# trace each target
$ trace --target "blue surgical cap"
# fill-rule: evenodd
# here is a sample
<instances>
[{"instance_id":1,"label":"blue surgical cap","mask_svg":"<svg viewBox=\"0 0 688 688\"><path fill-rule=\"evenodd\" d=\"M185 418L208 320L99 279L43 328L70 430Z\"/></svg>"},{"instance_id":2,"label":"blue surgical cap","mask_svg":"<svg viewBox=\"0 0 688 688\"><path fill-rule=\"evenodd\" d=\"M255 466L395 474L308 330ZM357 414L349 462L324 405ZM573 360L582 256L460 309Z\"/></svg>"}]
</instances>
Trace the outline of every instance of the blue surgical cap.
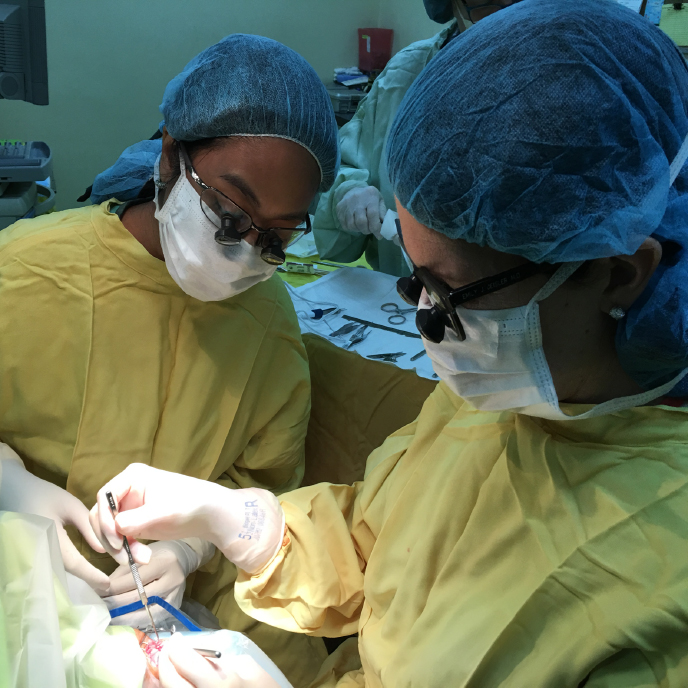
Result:
<instances>
[{"instance_id":1,"label":"blue surgical cap","mask_svg":"<svg viewBox=\"0 0 688 688\"><path fill-rule=\"evenodd\" d=\"M454 18L452 0L423 0L426 11L430 19L443 24L453 19Z\"/></svg>"},{"instance_id":2,"label":"blue surgical cap","mask_svg":"<svg viewBox=\"0 0 688 688\"><path fill-rule=\"evenodd\" d=\"M653 235L663 246L663 259L649 286L619 325L616 344L623 367L647 389L669 380L688 365L688 171L685 167L671 188L668 169L688 132L688 67L671 39L644 18L611 0L578 0L574 3L526 0L485 18L452 42L431 61L406 95L390 132L386 157L390 176L398 201L421 223L444 234L539 262L581 261L635 252L646 238ZM688 396L688 381L673 390L677 396Z\"/></svg>"},{"instance_id":3,"label":"blue surgical cap","mask_svg":"<svg viewBox=\"0 0 688 688\"><path fill-rule=\"evenodd\" d=\"M321 172L320 190L325 191L332 186L339 164L337 129L333 109L326 89L311 66L293 50L271 39L253 35L233 34L205 50L190 61L181 73L168 84L160 108L168 131L175 140L188 141L237 135L250 136L272 136L291 140L305 147L317 161ZM91 196L95 204L114 197L121 201L135 198L141 188L152 176L154 163L163 148L160 140L140 142L127 149L113 166L95 178Z\"/></svg>"}]
</instances>

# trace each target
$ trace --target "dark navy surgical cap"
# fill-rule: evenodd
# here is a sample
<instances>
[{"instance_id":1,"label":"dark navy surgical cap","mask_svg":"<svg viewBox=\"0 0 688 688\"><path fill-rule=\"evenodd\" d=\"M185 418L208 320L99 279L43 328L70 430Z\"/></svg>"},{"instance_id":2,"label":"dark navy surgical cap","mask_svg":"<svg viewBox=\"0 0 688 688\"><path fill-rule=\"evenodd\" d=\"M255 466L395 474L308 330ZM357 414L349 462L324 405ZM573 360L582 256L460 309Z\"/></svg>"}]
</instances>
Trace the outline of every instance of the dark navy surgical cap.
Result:
<instances>
[{"instance_id":1,"label":"dark navy surgical cap","mask_svg":"<svg viewBox=\"0 0 688 688\"><path fill-rule=\"evenodd\" d=\"M571 262L634 253L648 236L654 236L663 246L663 260L646 291L618 326L617 347L624 368L646 389L668 380L688 365L688 167L682 170L672 188L669 183L669 167L688 132L688 68L677 48L665 34L642 17L612 0L525 0L478 22L441 51L429 64L406 95L390 132L387 151L388 170L399 203L423 224L446 235L540 262ZM675 395L688 396L688 381L674 390Z\"/></svg>"},{"instance_id":2,"label":"dark navy surgical cap","mask_svg":"<svg viewBox=\"0 0 688 688\"><path fill-rule=\"evenodd\" d=\"M423 0L426 11L430 19L443 24L453 19L454 17L452 4L452 0Z\"/></svg>"},{"instance_id":3,"label":"dark navy surgical cap","mask_svg":"<svg viewBox=\"0 0 688 688\"><path fill-rule=\"evenodd\" d=\"M320 190L325 191L332 185L339 165L338 138L334 113L325 87L306 60L289 48L271 39L253 35L233 34L205 50L190 61L181 73L168 84L160 108L168 131L173 138L183 141L238 135L249 136L272 136L291 140L305 147L317 161L321 172ZM126 149L114 166L99 175L93 183L92 199L95 204L115 196L119 201L134 198L145 182L152 177L154 163L161 151L161 140L140 142Z\"/></svg>"}]
</instances>

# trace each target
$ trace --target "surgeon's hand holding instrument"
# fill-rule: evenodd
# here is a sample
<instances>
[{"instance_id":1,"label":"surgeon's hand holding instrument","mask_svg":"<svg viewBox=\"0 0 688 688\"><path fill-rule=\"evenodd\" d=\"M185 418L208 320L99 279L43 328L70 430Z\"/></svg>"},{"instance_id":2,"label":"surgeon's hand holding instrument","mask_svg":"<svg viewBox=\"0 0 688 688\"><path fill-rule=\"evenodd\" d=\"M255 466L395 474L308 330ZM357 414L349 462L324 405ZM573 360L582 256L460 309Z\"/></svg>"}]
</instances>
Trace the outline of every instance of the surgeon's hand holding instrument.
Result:
<instances>
[{"instance_id":1,"label":"surgeon's hand holding instrument","mask_svg":"<svg viewBox=\"0 0 688 688\"><path fill-rule=\"evenodd\" d=\"M123 545L122 534L127 536L133 557L145 561L151 549L134 539L141 537L158 540L169 540L187 537L198 537L216 545L227 558L249 574L259 571L280 551L285 532L284 515L280 503L271 492L257 488L229 490L211 482L156 469L142 464L132 464L99 491L96 504L91 512L91 522L96 533L106 547L119 554ZM110 492L117 501L119 511L115 520L108 506L106 492Z\"/></svg>"},{"instance_id":2,"label":"surgeon's hand holding instrument","mask_svg":"<svg viewBox=\"0 0 688 688\"><path fill-rule=\"evenodd\" d=\"M379 190L372 186L353 188L344 195L335 208L337 218L341 226L345 231L353 233L372 234L377 238L381 238L382 223L387 211L385 203Z\"/></svg>"},{"instance_id":3,"label":"surgeon's hand holding instrument","mask_svg":"<svg viewBox=\"0 0 688 688\"><path fill-rule=\"evenodd\" d=\"M158 633L148 603L148 599L141 581L138 571L137 565L133 559L127 538L124 535L122 539L124 548L128 557L129 565L139 596L143 605L147 612L154 631L159 640ZM111 492L107 491L106 496L109 507L113 516L117 515L117 508Z\"/></svg>"},{"instance_id":4,"label":"surgeon's hand holding instrument","mask_svg":"<svg viewBox=\"0 0 688 688\"><path fill-rule=\"evenodd\" d=\"M152 552L151 561L138 567L139 576L149 598L160 598L177 609L181 606L188 576L211 559L216 550L213 544L198 538L188 538L176 540L166 540L152 543L148 546ZM136 601L136 589L127 563L120 566L110 577L110 587L104 601L110 610L121 608ZM141 628L148 624L145 610L139 610L113 618L112 624L130 625ZM152 606L151 610L155 620L156 612L165 615L163 608Z\"/></svg>"},{"instance_id":5,"label":"surgeon's hand holding instrument","mask_svg":"<svg viewBox=\"0 0 688 688\"><path fill-rule=\"evenodd\" d=\"M31 474L24 467L19 457L8 445L0 443L0 458L2 477L0 485L0 510L31 514L45 517L54 521L56 528L65 570L87 582L94 590L102 592L106 590L109 584L107 576L92 565L80 554L70 539L65 529L65 525L72 525L78 529L89 546L102 554L104 550L88 521L88 511L80 500L63 489Z\"/></svg>"},{"instance_id":6,"label":"surgeon's hand holding instrument","mask_svg":"<svg viewBox=\"0 0 688 688\"><path fill-rule=\"evenodd\" d=\"M195 688L281 688L287 684L286 680L277 682L250 654L224 655L222 659L216 658L203 659L196 650L189 645L187 638L175 633L165 644L159 659L158 669L161 688L187 688L191 685Z\"/></svg>"}]
</instances>

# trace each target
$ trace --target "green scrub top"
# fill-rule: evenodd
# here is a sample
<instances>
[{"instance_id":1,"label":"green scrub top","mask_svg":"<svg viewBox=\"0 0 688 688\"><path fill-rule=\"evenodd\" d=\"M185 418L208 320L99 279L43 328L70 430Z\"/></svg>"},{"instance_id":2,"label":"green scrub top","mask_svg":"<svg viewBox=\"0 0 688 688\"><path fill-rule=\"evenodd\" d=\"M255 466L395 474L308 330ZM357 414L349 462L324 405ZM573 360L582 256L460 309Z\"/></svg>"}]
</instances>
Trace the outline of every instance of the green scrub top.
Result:
<instances>
[{"instance_id":1,"label":"green scrub top","mask_svg":"<svg viewBox=\"0 0 688 688\"><path fill-rule=\"evenodd\" d=\"M339 262L352 262L364 255L373 269L397 276L405 276L411 274L399 248L391 241L357 233L346 232L339 223L334 210L345 194L353 188L371 185L379 189L388 209L396 209L393 192L387 171L384 152L388 135L397 110L406 93L420 73L456 30L456 21L430 39L413 43L393 57L373 85L370 92L362 101L354 117L340 131L340 139L342 166L331 189L321 197L314 218L314 234L319 254L323 259Z\"/></svg>"}]
</instances>

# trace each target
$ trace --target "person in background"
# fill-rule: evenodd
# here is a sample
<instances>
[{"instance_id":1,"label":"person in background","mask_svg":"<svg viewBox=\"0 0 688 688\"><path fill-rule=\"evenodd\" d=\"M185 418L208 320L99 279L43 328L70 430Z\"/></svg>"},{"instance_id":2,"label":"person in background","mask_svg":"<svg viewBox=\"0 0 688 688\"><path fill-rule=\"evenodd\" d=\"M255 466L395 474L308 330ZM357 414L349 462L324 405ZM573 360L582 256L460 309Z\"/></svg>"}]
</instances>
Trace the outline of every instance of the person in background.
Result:
<instances>
[{"instance_id":1,"label":"person in background","mask_svg":"<svg viewBox=\"0 0 688 688\"><path fill-rule=\"evenodd\" d=\"M79 557L64 557L97 586L111 609L139 599L124 554L115 552L119 568L86 528L85 507L93 506L99 486L133 462L149 464L230 488L263 488L279 493L299 487L304 472L304 444L310 408L310 384L307 358L292 303L270 260L302 232L313 197L331 186L338 166L337 128L326 90L308 63L289 48L263 37L235 34L199 53L167 87L162 104L162 137L128 148L115 165L94 180L93 205L16 223L0 233L0 440L16 451L31 475L15 464L6 472L5 509L19 512L39 506L59 523L76 523L83 535L72 531L75 546L90 563L110 575L109 581ZM153 543L139 571L148 593L180 605L188 576L196 572L187 594L212 610L224 628L245 632L270 655L295 685L307 685L326 653L322 640L285 633L253 621L236 606L233 589L237 570L210 543L192 538ZM148 623L144 613L119 617L126 624ZM10 489L10 481L27 489Z\"/></svg>"},{"instance_id":2,"label":"person in background","mask_svg":"<svg viewBox=\"0 0 688 688\"><path fill-rule=\"evenodd\" d=\"M320 197L314 220L314 236L321 259L347 263L355 261L365 254L366 260L376 270L396 276L409 275L409 268L396 241L383 238L380 233L381 224L388 209L395 210L396 206L384 157L384 151L394 117L408 89L430 61L461 32L486 16L511 5L520 0L497 0L487 3L479 0L423 0L430 19L442 24L455 20L432 38L414 43L397 53L377 78L370 91L361 102L354 117L339 132L342 165L331 189Z\"/></svg>"},{"instance_id":3,"label":"person in background","mask_svg":"<svg viewBox=\"0 0 688 688\"><path fill-rule=\"evenodd\" d=\"M407 94L389 134L387 165L398 204L403 243L415 267L413 277L399 280L399 289L419 307L417 321L440 381L414 422L394 433L369 457L364 480L352 485L314 484L275 498L265 491L254 499L266 515L262 541L252 545L240 538L247 497L145 466L132 466L109 484L126 508L113 521L101 491L90 518L102 541L117 545L122 533L135 537L201 533L237 562L254 555L265 567L255 575L241 571L236 590L241 607L256 618L293 631L333 637L359 632L328 658L313 686L345 688L419 686L426 688L684 688L688 678L688 169L688 67L671 39L644 18L612 0L527 0L480 22L436 56Z\"/></svg>"}]
</instances>

